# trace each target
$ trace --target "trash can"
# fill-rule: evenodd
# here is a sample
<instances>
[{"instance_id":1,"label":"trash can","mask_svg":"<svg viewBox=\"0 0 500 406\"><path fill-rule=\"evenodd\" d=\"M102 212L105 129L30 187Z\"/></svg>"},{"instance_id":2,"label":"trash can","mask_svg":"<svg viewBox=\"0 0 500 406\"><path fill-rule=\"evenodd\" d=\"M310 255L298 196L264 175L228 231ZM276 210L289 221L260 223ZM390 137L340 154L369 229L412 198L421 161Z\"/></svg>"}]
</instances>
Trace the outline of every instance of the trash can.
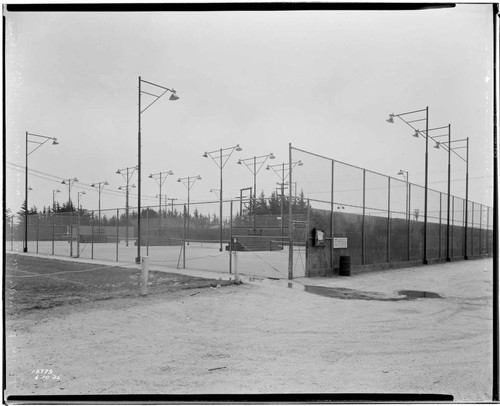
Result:
<instances>
[{"instance_id":1,"label":"trash can","mask_svg":"<svg viewBox=\"0 0 500 406\"><path fill-rule=\"evenodd\" d=\"M349 256L340 256L339 265L339 275L342 276L350 276L351 274L351 257Z\"/></svg>"}]
</instances>

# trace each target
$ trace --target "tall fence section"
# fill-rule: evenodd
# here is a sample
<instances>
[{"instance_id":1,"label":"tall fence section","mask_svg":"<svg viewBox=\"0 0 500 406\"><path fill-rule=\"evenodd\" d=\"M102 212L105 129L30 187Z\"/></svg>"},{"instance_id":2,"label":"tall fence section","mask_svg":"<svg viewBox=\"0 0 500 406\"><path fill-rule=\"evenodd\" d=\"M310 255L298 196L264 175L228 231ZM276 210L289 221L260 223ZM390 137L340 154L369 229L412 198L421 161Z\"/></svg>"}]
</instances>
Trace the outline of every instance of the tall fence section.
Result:
<instances>
[{"instance_id":1,"label":"tall fence section","mask_svg":"<svg viewBox=\"0 0 500 406\"><path fill-rule=\"evenodd\" d=\"M181 269L185 268L233 273L236 266L241 274L280 279L305 276L330 276L338 273L341 257L348 257L352 266L416 264L425 260L429 262L491 256L493 252L493 208L428 189L427 232L427 249L424 256L424 207L425 189L404 179L391 177L290 146L289 179L286 194L276 193L271 197L254 200L248 197L230 201L216 201L141 207L140 231L138 227L137 208L32 214L27 217L27 251L42 254L134 263L140 256L148 256L152 266ZM17 215L5 218L6 251L22 252L25 244L25 216ZM141 245L137 246L139 231Z\"/></svg>"},{"instance_id":2,"label":"tall fence section","mask_svg":"<svg viewBox=\"0 0 500 406\"><path fill-rule=\"evenodd\" d=\"M427 222L425 222L425 188L408 182L408 177L396 178L381 174L327 157L290 146L290 161L299 161L303 164L293 170L292 190L301 191L308 197L310 207L307 276L327 276L338 272L341 257L348 257L353 266L380 265L402 265L406 262L412 263L428 263L489 256L493 255L493 212L491 207L449 195L428 188L427 201ZM315 246L315 233L318 229L324 237L324 243Z\"/></svg>"}]
</instances>

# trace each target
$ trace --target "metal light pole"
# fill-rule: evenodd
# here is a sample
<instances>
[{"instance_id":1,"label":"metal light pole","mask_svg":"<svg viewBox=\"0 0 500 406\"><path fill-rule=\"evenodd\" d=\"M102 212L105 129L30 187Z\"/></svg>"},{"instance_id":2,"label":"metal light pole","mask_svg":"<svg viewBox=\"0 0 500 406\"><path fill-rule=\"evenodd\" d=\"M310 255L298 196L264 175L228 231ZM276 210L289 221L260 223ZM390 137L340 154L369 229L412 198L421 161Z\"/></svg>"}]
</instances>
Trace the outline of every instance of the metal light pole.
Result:
<instances>
[{"instance_id":1,"label":"metal light pole","mask_svg":"<svg viewBox=\"0 0 500 406\"><path fill-rule=\"evenodd\" d=\"M78 182L78 180L75 176L75 178L64 179L61 183L62 184L67 185L68 189L68 199L69 209L71 210L73 209L72 205L71 196L71 192L72 184L75 184L73 183Z\"/></svg>"},{"instance_id":2,"label":"metal light pole","mask_svg":"<svg viewBox=\"0 0 500 406\"><path fill-rule=\"evenodd\" d=\"M222 253L223 235L223 169L230 157L234 151L241 151L242 149L239 144L232 147L206 152L203 155L204 159L210 157L220 169L220 197L219 195L220 203L220 208L219 212L220 218L220 250ZM218 154L218 161L216 158Z\"/></svg>"},{"instance_id":3,"label":"metal light pole","mask_svg":"<svg viewBox=\"0 0 500 406\"><path fill-rule=\"evenodd\" d=\"M278 177L280 178L280 182L277 184L281 186L281 236L282 242L284 237L284 225L283 221L284 213L284 190L285 184L289 183L285 181L288 177L290 170L290 166L292 171L297 165L302 167L303 163L299 160L300 161L292 162L285 174L285 163L273 165L267 165L266 170L273 170ZM281 168L281 175L278 169ZM289 204L291 205L292 203L290 200ZM289 234L291 231L289 229Z\"/></svg>"},{"instance_id":4,"label":"metal light pole","mask_svg":"<svg viewBox=\"0 0 500 406\"><path fill-rule=\"evenodd\" d=\"M428 264L427 255L427 228L428 206L428 159L429 121L429 110L428 106L424 109L423 109L397 114L390 114L388 119L386 121L390 123L394 123L394 117L398 117L400 119L408 125L415 130L414 136L418 137L421 131L412 125L412 123L423 121L425 121L425 139L426 143L425 152L425 179L424 202L424 219L423 242L423 264ZM423 113L421 112L425 112L425 118L423 118L412 120L405 120L402 116L418 113Z\"/></svg>"},{"instance_id":5,"label":"metal light pole","mask_svg":"<svg viewBox=\"0 0 500 406\"><path fill-rule=\"evenodd\" d=\"M28 156L30 155L43 145L50 140L53 140L52 145L58 145L57 138L51 137L25 132L25 142L26 146L25 153L25 208L24 241L23 252L28 252L28 213L29 209L28 204ZM29 144L38 144L30 152L29 150Z\"/></svg>"},{"instance_id":6,"label":"metal light pole","mask_svg":"<svg viewBox=\"0 0 500 406\"><path fill-rule=\"evenodd\" d=\"M135 188L136 187L134 184L130 185L127 182L127 185L118 187L119 191L125 189L126 191L126 245L128 248L129 238L129 229L128 231L129 225L129 192L131 188Z\"/></svg>"},{"instance_id":7,"label":"metal light pole","mask_svg":"<svg viewBox=\"0 0 500 406\"><path fill-rule=\"evenodd\" d=\"M438 147L443 146L448 153L448 195L450 198L450 186L451 158L451 151L462 160L466 163L466 177L465 200L465 208L464 233L465 237L464 242L464 259L468 259L467 252L467 238L468 206L468 178L469 144L469 137L465 138L456 140L451 140L451 135L448 138L448 142L437 142L435 148L440 148ZM465 158L454 150L466 148L466 156ZM455 143L462 143L461 146L453 147L452 144ZM449 251L447 251L447 261L450 261ZM448 199L448 212L450 203ZM449 134L451 134L451 125L450 126ZM449 215L448 217L448 228L449 226ZM464 141L466 145L463 145Z\"/></svg>"},{"instance_id":8,"label":"metal light pole","mask_svg":"<svg viewBox=\"0 0 500 406\"><path fill-rule=\"evenodd\" d=\"M90 186L96 188L98 191L98 214L99 224L98 231L99 237L101 234L101 193L105 186L109 185L107 181L102 181L104 182L100 182L94 183Z\"/></svg>"},{"instance_id":9,"label":"metal light pole","mask_svg":"<svg viewBox=\"0 0 500 406\"><path fill-rule=\"evenodd\" d=\"M468 167L469 145L469 137L457 140L451 140L451 125L449 125L448 138L448 142L436 142L435 148L439 149L442 145L444 148L448 153L448 222L447 231L448 239L447 256L446 260L451 261L449 246L450 236L449 238L450 218L450 198L451 194L450 190L451 176L451 154L452 152L466 163L466 183L465 198L466 210L465 208L464 233L465 237L464 244L464 259L468 259L467 252L467 233L468 211ZM466 148L466 156L465 158L454 150ZM453 147L452 143L462 143L462 146ZM463 145L464 141L466 145Z\"/></svg>"},{"instance_id":10,"label":"metal light pole","mask_svg":"<svg viewBox=\"0 0 500 406\"><path fill-rule=\"evenodd\" d=\"M176 200L179 200L176 198L169 198L165 200L170 200L171 202L171 211L173 217L174 208L174 204L172 203Z\"/></svg>"},{"instance_id":11,"label":"metal light pole","mask_svg":"<svg viewBox=\"0 0 500 406\"><path fill-rule=\"evenodd\" d=\"M54 214L56 210L55 201L55 195L56 193L60 193L60 190L58 189L52 191L53 195L53 199L52 201L53 205L52 206L53 214Z\"/></svg>"},{"instance_id":12,"label":"metal light pole","mask_svg":"<svg viewBox=\"0 0 500 406\"><path fill-rule=\"evenodd\" d=\"M189 236L190 214L190 191L195 182L202 179L200 175L196 175L198 176L191 177L179 178L177 181L184 184L184 185L187 189L188 193L187 216L187 243L189 246Z\"/></svg>"},{"instance_id":13,"label":"metal light pole","mask_svg":"<svg viewBox=\"0 0 500 406\"><path fill-rule=\"evenodd\" d=\"M145 112L146 110L166 93L171 92L172 93L169 100L174 101L179 99L174 89L170 89L144 80L143 81L139 75L138 80L138 166L137 164L138 172L138 221L137 226L138 230L137 241L137 252L136 263L141 263L141 170L142 166L141 159L141 114ZM158 89L162 89L162 93L158 95L147 91L142 91L142 83L145 83ZM144 94L155 98L143 110L141 104L141 95Z\"/></svg>"},{"instance_id":14,"label":"metal light pole","mask_svg":"<svg viewBox=\"0 0 500 406\"><path fill-rule=\"evenodd\" d=\"M172 170L170 170L166 172L159 172L154 174L150 174L149 177L155 180L159 186L159 193L160 194L155 197L159 197L159 214L158 212L159 220L159 231L160 233L161 225L161 209L162 205L161 203L162 191L162 187L165 181L169 175L173 175L174 174Z\"/></svg>"},{"instance_id":15,"label":"metal light pole","mask_svg":"<svg viewBox=\"0 0 500 406\"><path fill-rule=\"evenodd\" d=\"M250 157L252 158L241 159L236 163L240 165L244 164L250 171L253 175L254 182L253 189L254 194L253 199L252 209L253 215L253 226L254 234L256 229L255 218L256 196L256 190L257 192L256 183L256 176L260 170L267 161L269 159L276 159L272 152L270 154L258 156Z\"/></svg>"},{"instance_id":16,"label":"metal light pole","mask_svg":"<svg viewBox=\"0 0 500 406\"><path fill-rule=\"evenodd\" d=\"M86 192L84 191L80 192L77 192L77 211L81 210L80 209L80 196L86 194Z\"/></svg>"},{"instance_id":17,"label":"metal light pole","mask_svg":"<svg viewBox=\"0 0 500 406\"><path fill-rule=\"evenodd\" d=\"M126 193L126 245L128 248L128 243L129 237L128 233L129 223L129 192L130 188L135 188L135 185L129 186L130 182L138 166L132 166L134 167L129 167L117 170L116 174L121 174L124 179L125 179L126 183L125 187ZM118 189L121 190L124 188L120 186Z\"/></svg>"}]
</instances>

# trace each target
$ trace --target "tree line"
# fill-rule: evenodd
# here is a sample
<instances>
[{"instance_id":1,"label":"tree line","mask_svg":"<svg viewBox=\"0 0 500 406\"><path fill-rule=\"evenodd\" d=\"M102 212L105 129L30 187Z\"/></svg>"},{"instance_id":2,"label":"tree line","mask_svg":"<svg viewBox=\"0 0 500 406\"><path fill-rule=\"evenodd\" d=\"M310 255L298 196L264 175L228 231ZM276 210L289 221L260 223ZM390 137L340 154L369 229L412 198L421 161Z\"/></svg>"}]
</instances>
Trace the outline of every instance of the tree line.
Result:
<instances>
[{"instance_id":1,"label":"tree line","mask_svg":"<svg viewBox=\"0 0 500 406\"><path fill-rule=\"evenodd\" d=\"M81 222L90 224L93 212L94 216L94 224L99 224L102 226L112 226L117 224L117 218L120 224L124 225L127 218L127 214L125 209L120 209L119 217L115 214L109 216L109 210L101 210L100 220L97 215L97 210L90 210L82 208L81 206L77 209L71 200L61 205L58 201L52 206L45 206L40 209L33 205L26 213L30 216L37 216L39 220L50 219L54 215L63 218L66 213L69 218L79 214ZM241 219L247 216L254 215L280 215L282 211L281 205L283 204L283 213L288 215L290 204L290 197L286 196L282 197L273 191L268 199L262 190L260 195L255 200L251 199L241 203L242 212L237 211L235 217ZM174 207L172 211L167 208L162 209L161 212L150 207L141 208L141 218L157 219L159 217L167 219L184 219L183 209L179 210ZM196 207L189 215L189 221L201 227L207 227L219 225L220 221L216 213L208 214L202 214ZM306 214L310 203L305 199L303 191L296 197L292 197L292 212L295 214ZM22 223L26 212L26 205L24 202L20 209L17 213L20 217ZM130 222L137 220L137 210L130 210L128 216Z\"/></svg>"}]
</instances>

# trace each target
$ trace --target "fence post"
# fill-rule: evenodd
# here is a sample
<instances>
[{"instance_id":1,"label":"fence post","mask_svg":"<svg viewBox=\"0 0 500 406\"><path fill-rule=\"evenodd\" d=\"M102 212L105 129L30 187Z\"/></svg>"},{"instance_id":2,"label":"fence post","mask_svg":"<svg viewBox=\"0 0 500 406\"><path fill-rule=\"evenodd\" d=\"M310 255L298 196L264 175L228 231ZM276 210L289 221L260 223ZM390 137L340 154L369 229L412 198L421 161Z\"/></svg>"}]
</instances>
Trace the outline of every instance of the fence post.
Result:
<instances>
[{"instance_id":1,"label":"fence post","mask_svg":"<svg viewBox=\"0 0 500 406\"><path fill-rule=\"evenodd\" d=\"M76 246L77 250L76 257L78 258L80 255L80 210L78 206L77 209L77 226L76 239L77 237Z\"/></svg>"},{"instance_id":2,"label":"fence post","mask_svg":"<svg viewBox=\"0 0 500 406\"><path fill-rule=\"evenodd\" d=\"M230 221L229 223L230 227L229 234L230 232L229 253L229 274L233 273L232 272L232 250L233 236L232 232L233 212L233 202L231 199L230 206Z\"/></svg>"},{"instance_id":3,"label":"fence post","mask_svg":"<svg viewBox=\"0 0 500 406\"><path fill-rule=\"evenodd\" d=\"M234 267L235 283L238 284L240 283L239 273L238 266L238 251L234 251Z\"/></svg>"},{"instance_id":4,"label":"fence post","mask_svg":"<svg viewBox=\"0 0 500 406\"><path fill-rule=\"evenodd\" d=\"M391 247L390 243L391 231L390 233L391 228L391 224L390 199L391 181L390 183L391 178L389 176L388 178L388 207L387 211L388 215L387 220L387 261L389 264L390 260L390 251Z\"/></svg>"},{"instance_id":5,"label":"fence post","mask_svg":"<svg viewBox=\"0 0 500 406\"><path fill-rule=\"evenodd\" d=\"M116 246L116 260L118 263L119 257L119 209L117 209L117 223Z\"/></svg>"},{"instance_id":6,"label":"fence post","mask_svg":"<svg viewBox=\"0 0 500 406\"><path fill-rule=\"evenodd\" d=\"M70 257L73 257L73 242L72 238L73 232L73 226L71 223L71 218L72 220L71 216L70 219L69 232L68 241L70 245Z\"/></svg>"},{"instance_id":7,"label":"fence post","mask_svg":"<svg viewBox=\"0 0 500 406\"><path fill-rule=\"evenodd\" d=\"M482 240L482 204L480 204L479 223L479 244L480 248L479 255L483 255L484 249L482 249L483 245Z\"/></svg>"},{"instance_id":8,"label":"fence post","mask_svg":"<svg viewBox=\"0 0 500 406\"><path fill-rule=\"evenodd\" d=\"M54 255L54 249L55 241L54 243L55 235L55 213L53 210L52 215L52 255Z\"/></svg>"},{"instance_id":9,"label":"fence post","mask_svg":"<svg viewBox=\"0 0 500 406\"><path fill-rule=\"evenodd\" d=\"M288 270L288 278L289 280L293 279L293 241L292 234L293 230L292 225L293 227L292 216L293 212L292 211L292 145L293 144L289 143L289 231L290 235L289 242L289 247Z\"/></svg>"},{"instance_id":10,"label":"fence post","mask_svg":"<svg viewBox=\"0 0 500 406\"><path fill-rule=\"evenodd\" d=\"M441 231L442 225L442 192L440 192L439 195L440 199L439 214L439 224L438 241L438 245L439 247L438 252L438 256L440 260L441 258L441 237L442 229Z\"/></svg>"},{"instance_id":11,"label":"fence post","mask_svg":"<svg viewBox=\"0 0 500 406\"><path fill-rule=\"evenodd\" d=\"M146 220L147 224L146 229L146 251L148 257L149 255L149 234L150 230L149 229L149 214L150 210L149 206L147 207Z\"/></svg>"},{"instance_id":12,"label":"fence post","mask_svg":"<svg viewBox=\"0 0 500 406\"><path fill-rule=\"evenodd\" d=\"M332 274L334 270L334 247L333 249L334 243L333 245L334 239L334 165L335 161L331 159L331 203L330 214L331 218L330 225L331 247L330 252L331 262ZM309 215L309 210L308 213Z\"/></svg>"},{"instance_id":13,"label":"fence post","mask_svg":"<svg viewBox=\"0 0 500 406\"><path fill-rule=\"evenodd\" d=\"M362 220L362 265L365 265L366 256L365 249L365 210L366 212L365 204L366 190L365 186L366 176L366 171L367 170L363 169L363 199Z\"/></svg>"},{"instance_id":14,"label":"fence post","mask_svg":"<svg viewBox=\"0 0 500 406\"><path fill-rule=\"evenodd\" d=\"M39 251L39 237L40 219L39 214L37 214L37 224L36 241L36 252L38 255Z\"/></svg>"},{"instance_id":15,"label":"fence post","mask_svg":"<svg viewBox=\"0 0 500 406\"><path fill-rule=\"evenodd\" d=\"M92 211L92 215L91 230L91 259L94 259L94 231L95 215L94 211Z\"/></svg>"},{"instance_id":16,"label":"fence post","mask_svg":"<svg viewBox=\"0 0 500 406\"><path fill-rule=\"evenodd\" d=\"M411 185L408 181L407 183L408 187L408 198L407 219L407 249L408 261L410 261L411 255L410 256L411 250L411 213L410 215L411 207Z\"/></svg>"},{"instance_id":17,"label":"fence post","mask_svg":"<svg viewBox=\"0 0 500 406\"><path fill-rule=\"evenodd\" d=\"M462 224L462 241L463 239L462 247L463 255L464 259L467 259L467 226L466 222L467 220L467 216L466 214L468 209L468 205L464 199L463 203Z\"/></svg>"},{"instance_id":18,"label":"fence post","mask_svg":"<svg viewBox=\"0 0 500 406\"><path fill-rule=\"evenodd\" d=\"M147 295L148 291L148 283L149 263L149 257L146 256L141 258L141 295Z\"/></svg>"},{"instance_id":19,"label":"fence post","mask_svg":"<svg viewBox=\"0 0 500 406\"><path fill-rule=\"evenodd\" d=\"M186 260L185 258L186 242L186 215L187 213L186 206L184 203L184 218L183 237L183 250L182 248L183 254L183 268L185 268L185 264Z\"/></svg>"},{"instance_id":20,"label":"fence post","mask_svg":"<svg viewBox=\"0 0 500 406\"><path fill-rule=\"evenodd\" d=\"M14 243L14 216L12 216L11 219L11 251L13 251Z\"/></svg>"},{"instance_id":21,"label":"fence post","mask_svg":"<svg viewBox=\"0 0 500 406\"><path fill-rule=\"evenodd\" d=\"M471 255L473 258L474 254L474 209L474 202L471 202L472 207L471 212Z\"/></svg>"},{"instance_id":22,"label":"fence post","mask_svg":"<svg viewBox=\"0 0 500 406\"><path fill-rule=\"evenodd\" d=\"M452 217L451 224L452 228L451 239L451 244L450 250L451 252L450 257L450 261L452 257L453 259L454 251L454 216L455 212L454 207L454 203L455 199L453 195L451 200L452 204L452 208L451 213Z\"/></svg>"},{"instance_id":23,"label":"fence post","mask_svg":"<svg viewBox=\"0 0 500 406\"><path fill-rule=\"evenodd\" d=\"M487 214L486 231L486 255L489 256L489 206L487 206Z\"/></svg>"}]
</instances>

